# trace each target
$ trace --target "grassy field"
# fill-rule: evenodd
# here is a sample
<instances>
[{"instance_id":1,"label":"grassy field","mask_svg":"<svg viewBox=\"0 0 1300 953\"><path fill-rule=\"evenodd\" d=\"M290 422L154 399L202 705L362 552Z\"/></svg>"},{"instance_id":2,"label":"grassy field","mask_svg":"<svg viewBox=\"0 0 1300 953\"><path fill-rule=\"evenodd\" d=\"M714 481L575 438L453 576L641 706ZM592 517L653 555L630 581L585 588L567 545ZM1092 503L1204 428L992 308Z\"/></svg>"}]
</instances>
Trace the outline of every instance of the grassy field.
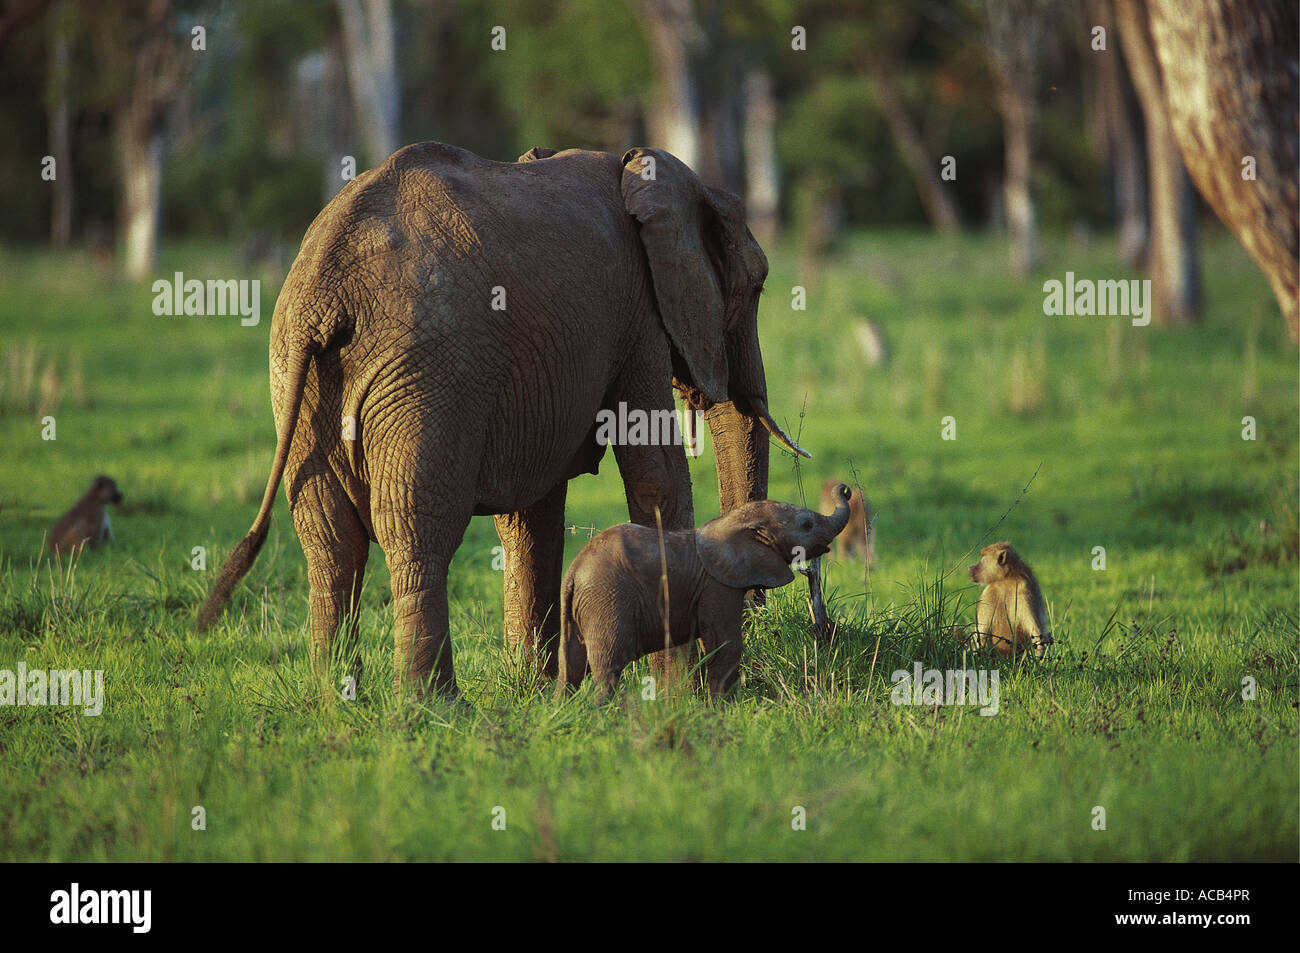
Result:
<instances>
[{"instance_id":1,"label":"grassy field","mask_svg":"<svg viewBox=\"0 0 1300 953\"><path fill-rule=\"evenodd\" d=\"M1298 364L1266 284L1233 241L1217 233L1203 250L1207 322L1195 330L1136 328L1124 317L1044 317L1042 283L1047 278L1116 276L1113 244L1047 239L1043 271L1027 284L1009 280L1000 242L891 232L853 236L813 275L776 248L760 323L774 412L816 457L797 466L773 445L771 497L814 503L824 477L858 478L877 508L877 568L828 567L835 644L813 644L801 582L775 592L753 617L739 698L716 706L697 696L641 698L644 664L626 674L618 702L597 708L587 692L557 704L504 649L491 519L475 518L450 573L457 676L469 703L400 704L390 696L392 641L387 572L374 549L360 627L368 683L357 700L322 708L310 702L304 562L281 495L268 544L225 618L207 638L193 633L193 614L220 561L251 523L273 452L266 345L277 277L264 274L261 325L242 328L237 317L155 317L150 288L110 282L83 256L0 250L0 667L103 669L107 702L98 718L65 708L0 707L0 860L1210 860L1297 859ZM1040 575L1057 644L1045 662L967 657L966 665L999 671L999 713L983 718L974 707L892 704L893 671L963 666L948 627L972 616L976 592L963 575L972 548L1001 537L1013 540ZM114 514L115 545L63 567L40 557L42 535L100 471L117 478L126 501ZM570 484L568 522L601 528L627 519L613 458L600 474ZM255 278L220 247L171 246L158 273ZM717 489L708 448L692 466L698 521L717 515ZM884 367L867 367L854 327L868 316L883 326L891 354ZM791 287L807 286L807 311L791 310ZM42 440L42 415L55 416L57 440ZM206 547L207 572L190 568L196 546ZM1255 440L1242 439L1245 416L1255 418ZM568 537L571 558L588 533ZM958 439L940 438L949 415Z\"/></svg>"}]
</instances>

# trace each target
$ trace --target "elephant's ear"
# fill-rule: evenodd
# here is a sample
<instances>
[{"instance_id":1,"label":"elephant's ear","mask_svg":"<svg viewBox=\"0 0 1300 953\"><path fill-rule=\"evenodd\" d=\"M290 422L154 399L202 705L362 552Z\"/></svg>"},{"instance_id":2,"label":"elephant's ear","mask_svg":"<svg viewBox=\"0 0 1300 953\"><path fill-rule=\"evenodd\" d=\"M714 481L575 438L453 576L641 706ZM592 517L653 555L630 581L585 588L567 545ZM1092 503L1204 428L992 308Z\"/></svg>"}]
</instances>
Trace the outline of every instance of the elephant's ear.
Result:
<instances>
[{"instance_id":1,"label":"elephant's ear","mask_svg":"<svg viewBox=\"0 0 1300 953\"><path fill-rule=\"evenodd\" d=\"M708 575L724 585L735 589L776 588L787 584L795 578L788 564L770 543L765 523L749 512L754 504L745 504L701 527L696 533L697 551Z\"/></svg>"},{"instance_id":2,"label":"elephant's ear","mask_svg":"<svg viewBox=\"0 0 1300 953\"><path fill-rule=\"evenodd\" d=\"M738 200L722 192L707 188L683 162L661 150L636 148L624 153L621 189L625 209L638 221L641 242L647 255L660 313L670 340L689 368L695 386L715 402L729 401L725 335L727 292L727 255L729 218L738 218L743 235L743 211Z\"/></svg>"},{"instance_id":3,"label":"elephant's ear","mask_svg":"<svg viewBox=\"0 0 1300 953\"><path fill-rule=\"evenodd\" d=\"M558 150L539 146L535 146L521 156L517 160L518 163L530 162L548 158L556 155Z\"/></svg>"}]
</instances>

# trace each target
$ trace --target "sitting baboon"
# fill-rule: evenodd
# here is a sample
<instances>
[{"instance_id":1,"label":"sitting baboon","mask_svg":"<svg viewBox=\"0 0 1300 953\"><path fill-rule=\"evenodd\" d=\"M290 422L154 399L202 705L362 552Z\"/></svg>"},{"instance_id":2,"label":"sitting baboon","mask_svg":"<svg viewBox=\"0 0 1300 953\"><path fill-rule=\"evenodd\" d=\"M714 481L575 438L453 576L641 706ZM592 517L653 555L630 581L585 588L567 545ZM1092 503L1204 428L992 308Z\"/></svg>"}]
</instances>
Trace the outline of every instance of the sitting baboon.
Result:
<instances>
[{"instance_id":1,"label":"sitting baboon","mask_svg":"<svg viewBox=\"0 0 1300 953\"><path fill-rule=\"evenodd\" d=\"M1035 655L1041 657L1053 640L1047 628L1044 602L1038 582L1031 568L1008 542L1001 541L982 548L980 560L969 567L970 581L986 585L978 602L976 644L1006 655L1025 650L1032 645Z\"/></svg>"},{"instance_id":2,"label":"sitting baboon","mask_svg":"<svg viewBox=\"0 0 1300 953\"><path fill-rule=\"evenodd\" d=\"M107 505L121 503L123 498L114 481L106 476L101 475L96 477L88 491L55 525L51 532L48 547L53 552L58 553L75 549L83 545L94 548L113 539Z\"/></svg>"}]
</instances>

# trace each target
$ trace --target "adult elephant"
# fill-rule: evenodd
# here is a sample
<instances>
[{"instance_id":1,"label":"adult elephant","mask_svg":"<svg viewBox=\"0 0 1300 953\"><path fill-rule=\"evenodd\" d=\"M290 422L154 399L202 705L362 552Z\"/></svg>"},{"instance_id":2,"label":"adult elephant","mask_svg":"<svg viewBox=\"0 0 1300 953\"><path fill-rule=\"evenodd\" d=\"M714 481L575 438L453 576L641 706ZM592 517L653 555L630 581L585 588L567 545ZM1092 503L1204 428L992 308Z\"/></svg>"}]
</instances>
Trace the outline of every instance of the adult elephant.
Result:
<instances>
[{"instance_id":1,"label":"adult elephant","mask_svg":"<svg viewBox=\"0 0 1300 953\"><path fill-rule=\"evenodd\" d=\"M322 673L336 632L355 640L355 612L371 540L380 543L390 569L395 621L395 686L456 694L448 627L447 570L472 515L493 513L505 553L505 622L508 639L538 654L543 673L555 676L567 480L596 470L605 448L597 439L598 412L673 411L673 386L704 415L713 435L723 510L767 496L767 429L788 448L802 453L770 417L756 321L767 260L747 228L739 199L702 183L680 160L659 150L633 149L624 155L535 149L515 163L495 163L449 145L423 142L403 149L344 188L310 226L276 304L270 343L271 394L279 441L264 498L251 530L227 558L197 621L201 631L218 615L266 538L274 495L281 478L309 566L312 658ZM614 444L632 521L678 529L694 525L688 468L680 444Z\"/></svg>"}]
</instances>

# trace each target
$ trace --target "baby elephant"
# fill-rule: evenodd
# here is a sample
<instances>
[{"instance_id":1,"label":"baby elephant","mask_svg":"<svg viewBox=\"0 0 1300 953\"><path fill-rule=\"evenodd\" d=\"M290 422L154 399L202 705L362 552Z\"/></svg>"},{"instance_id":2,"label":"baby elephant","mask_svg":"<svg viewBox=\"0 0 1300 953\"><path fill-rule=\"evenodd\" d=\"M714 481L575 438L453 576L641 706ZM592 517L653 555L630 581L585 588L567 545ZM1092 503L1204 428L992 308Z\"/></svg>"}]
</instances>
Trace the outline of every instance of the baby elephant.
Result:
<instances>
[{"instance_id":1,"label":"baby elephant","mask_svg":"<svg viewBox=\"0 0 1300 953\"><path fill-rule=\"evenodd\" d=\"M701 639L707 654L707 684L715 696L729 692L737 679L742 648L742 613L747 589L779 587L793 581L792 561L801 567L825 554L849 519L849 488L841 484L837 508L830 516L778 501L747 502L700 528L665 532L661 536L655 528L626 523L601 532L576 556L564 579L561 596L560 670L556 695L579 683L589 669L597 683L597 698L603 702L612 693L624 668L636 659L667 647ZM665 635L663 571L666 563L668 622Z\"/></svg>"}]
</instances>

